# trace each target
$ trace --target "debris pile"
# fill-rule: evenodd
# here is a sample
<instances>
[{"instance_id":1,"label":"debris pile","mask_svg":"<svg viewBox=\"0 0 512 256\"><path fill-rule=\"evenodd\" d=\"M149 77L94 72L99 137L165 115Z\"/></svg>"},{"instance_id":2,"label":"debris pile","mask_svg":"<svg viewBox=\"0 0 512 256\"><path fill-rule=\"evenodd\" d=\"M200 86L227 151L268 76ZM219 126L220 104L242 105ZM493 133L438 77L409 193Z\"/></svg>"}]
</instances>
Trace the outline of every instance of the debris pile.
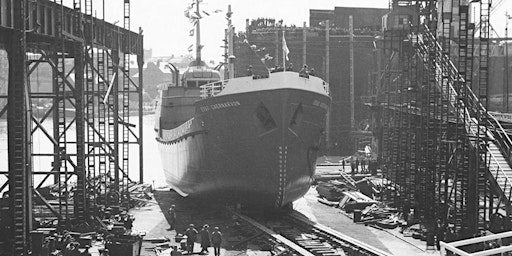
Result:
<instances>
[{"instance_id":1,"label":"debris pile","mask_svg":"<svg viewBox=\"0 0 512 256\"><path fill-rule=\"evenodd\" d=\"M151 185L130 183L127 188L122 194L117 192L107 192L111 188L105 185L105 176L92 178L88 188L90 199L87 205L89 209L86 213L86 221L79 222L75 218L75 206L74 197L77 186L76 182L69 181L35 189L34 191L33 222L34 229L31 233L31 238L33 242L33 255L61 255L65 256L72 255L140 255L142 237L146 234L132 231L134 217L127 212L128 208L145 206L149 204L156 204L156 200L154 200Z\"/></svg>"},{"instance_id":2,"label":"debris pile","mask_svg":"<svg viewBox=\"0 0 512 256\"><path fill-rule=\"evenodd\" d=\"M53 200L72 201L76 190L77 185L75 181L68 181L50 185L38 188L36 190L37 197L35 203L40 205L45 204L45 200L51 202ZM120 200L121 196L119 192L114 192L109 185L104 185L108 182L112 183L112 178L108 178L106 175L98 175L98 176L90 178L89 187L89 194L91 198L95 198L97 204L101 205L105 205L107 201L107 196L110 203ZM125 197L127 192L130 200L130 207L142 207L151 204L157 204L153 197L151 184L138 184L131 181L128 185L127 191L122 192Z\"/></svg>"},{"instance_id":3,"label":"debris pile","mask_svg":"<svg viewBox=\"0 0 512 256\"><path fill-rule=\"evenodd\" d=\"M348 191L349 189L346 183L341 181L335 180L327 182L319 182L316 188L317 191L320 196L328 201L340 201L343 196L343 192Z\"/></svg>"},{"instance_id":4,"label":"debris pile","mask_svg":"<svg viewBox=\"0 0 512 256\"><path fill-rule=\"evenodd\" d=\"M35 230L31 231L32 247L32 254L44 256L54 255L58 256L85 255L118 255L135 256L140 254L142 238L145 234L136 232L131 230L134 217L117 207L105 209L103 213L104 218L94 217L90 217L89 221L82 223L77 223L74 221L57 221L53 225L37 227Z\"/></svg>"},{"instance_id":5,"label":"debris pile","mask_svg":"<svg viewBox=\"0 0 512 256\"><path fill-rule=\"evenodd\" d=\"M381 228L392 229L397 227L403 223L402 216L396 208L389 207L383 203L376 200L381 197L381 193L389 182L385 179L372 176L360 176L357 182L349 175L344 173L339 175L342 180L331 180L318 182L316 189L318 193L319 197L318 201L324 204L342 209L347 213L354 213L349 215L356 222L368 224L373 224Z\"/></svg>"},{"instance_id":6,"label":"debris pile","mask_svg":"<svg viewBox=\"0 0 512 256\"><path fill-rule=\"evenodd\" d=\"M146 206L150 204L155 204L157 203L155 199L154 198L152 191L152 186L149 184L132 184L134 185L130 186L128 190L130 194L130 201L131 207L142 207Z\"/></svg>"},{"instance_id":7,"label":"debris pile","mask_svg":"<svg viewBox=\"0 0 512 256\"><path fill-rule=\"evenodd\" d=\"M389 182L384 178L372 176L368 177L366 177L356 182L356 188L362 193L367 196L375 199L376 198L381 198L381 191L383 191L385 187L385 184L389 184Z\"/></svg>"},{"instance_id":8,"label":"debris pile","mask_svg":"<svg viewBox=\"0 0 512 256\"><path fill-rule=\"evenodd\" d=\"M353 212L356 210L363 210L368 207L372 206L377 205L378 202L361 193L357 191L347 191L343 193L344 195L342 199L340 200L339 205L338 207L344 210L348 213Z\"/></svg>"},{"instance_id":9,"label":"debris pile","mask_svg":"<svg viewBox=\"0 0 512 256\"><path fill-rule=\"evenodd\" d=\"M350 218L356 223L367 225L387 232L396 237L405 241L405 237L409 237L426 241L427 244L432 244L435 235L432 231L433 229L420 224L412 206L404 206L404 210L400 210L384 203L380 202L381 198L394 193L399 186L386 179L379 176L355 173L354 176L340 170L338 173L327 173L328 179L324 176L322 181L318 181L316 188L319 197L318 201L323 204L341 209ZM447 240L452 236L449 227L445 235ZM330 179L335 176L339 177L335 179Z\"/></svg>"}]
</instances>

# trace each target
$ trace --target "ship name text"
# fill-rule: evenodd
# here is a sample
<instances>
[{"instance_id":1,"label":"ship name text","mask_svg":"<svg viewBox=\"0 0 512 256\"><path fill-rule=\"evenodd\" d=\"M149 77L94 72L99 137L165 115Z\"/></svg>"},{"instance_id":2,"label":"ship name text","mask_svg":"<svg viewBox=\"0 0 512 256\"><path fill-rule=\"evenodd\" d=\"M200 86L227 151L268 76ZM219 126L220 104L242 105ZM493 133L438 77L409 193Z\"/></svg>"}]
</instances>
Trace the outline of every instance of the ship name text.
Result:
<instances>
[{"instance_id":1,"label":"ship name text","mask_svg":"<svg viewBox=\"0 0 512 256\"><path fill-rule=\"evenodd\" d=\"M216 110L221 109L234 107L239 106L241 105L239 101L228 101L230 102L217 103L210 105L201 106L200 108L201 112L206 112L212 110Z\"/></svg>"},{"instance_id":2,"label":"ship name text","mask_svg":"<svg viewBox=\"0 0 512 256\"><path fill-rule=\"evenodd\" d=\"M314 106L316 106L322 108L326 110L328 110L328 105L325 103L318 100L314 100L312 104Z\"/></svg>"}]
</instances>

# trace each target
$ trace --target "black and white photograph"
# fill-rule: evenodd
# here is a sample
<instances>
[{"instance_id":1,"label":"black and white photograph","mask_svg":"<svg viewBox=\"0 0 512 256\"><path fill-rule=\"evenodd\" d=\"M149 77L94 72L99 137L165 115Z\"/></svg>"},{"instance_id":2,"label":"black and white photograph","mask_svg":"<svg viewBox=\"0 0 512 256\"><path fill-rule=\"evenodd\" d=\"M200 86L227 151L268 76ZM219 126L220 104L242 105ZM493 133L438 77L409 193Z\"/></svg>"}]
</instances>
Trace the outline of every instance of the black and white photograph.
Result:
<instances>
[{"instance_id":1,"label":"black and white photograph","mask_svg":"<svg viewBox=\"0 0 512 256\"><path fill-rule=\"evenodd\" d=\"M33 0L0 0L0 256L171 256L194 255L221 256L413 256L461 256L512 255L512 87L512 0Z\"/></svg>"}]
</instances>

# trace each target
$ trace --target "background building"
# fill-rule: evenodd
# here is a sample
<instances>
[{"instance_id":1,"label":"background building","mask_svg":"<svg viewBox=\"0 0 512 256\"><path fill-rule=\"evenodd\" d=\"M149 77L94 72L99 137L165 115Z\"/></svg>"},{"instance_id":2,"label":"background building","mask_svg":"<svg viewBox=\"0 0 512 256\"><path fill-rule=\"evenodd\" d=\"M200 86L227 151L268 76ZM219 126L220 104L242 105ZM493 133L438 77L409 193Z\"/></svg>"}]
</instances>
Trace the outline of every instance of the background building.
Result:
<instances>
[{"instance_id":1,"label":"background building","mask_svg":"<svg viewBox=\"0 0 512 256\"><path fill-rule=\"evenodd\" d=\"M370 94L369 89L369 84L373 74L378 42L382 34L382 16L389 12L387 9L367 8L353 8L337 7L333 10L310 10L310 27L290 25L283 25L283 21L263 18L248 21L245 34L238 35L238 43L235 47L235 55L238 55L235 64L235 74L243 74L249 64L257 71L266 72L262 63L268 68L283 66L283 51L282 45L284 32L286 43L289 50L287 68L292 62L294 71L299 71L304 64L308 65L309 69L314 68L315 74L330 83L332 102L328 129L323 147L329 153L346 155L351 154L371 143L371 137L369 117L370 111L363 103L363 98ZM353 68L354 94L352 103L350 94L351 82L350 72L351 64ZM349 16L353 16L353 37L350 37ZM351 107L354 112L354 121L351 123ZM248 61L255 53L258 58ZM353 58L351 62L350 55L351 48L353 52Z\"/></svg>"}]
</instances>

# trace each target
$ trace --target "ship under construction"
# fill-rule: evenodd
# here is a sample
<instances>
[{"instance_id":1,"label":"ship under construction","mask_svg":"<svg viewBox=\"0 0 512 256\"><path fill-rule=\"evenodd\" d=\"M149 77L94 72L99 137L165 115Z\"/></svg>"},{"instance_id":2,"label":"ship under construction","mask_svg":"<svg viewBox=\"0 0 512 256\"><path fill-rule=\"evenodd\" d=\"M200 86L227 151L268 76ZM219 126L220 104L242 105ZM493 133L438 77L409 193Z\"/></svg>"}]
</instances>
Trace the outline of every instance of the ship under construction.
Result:
<instances>
[{"instance_id":1,"label":"ship under construction","mask_svg":"<svg viewBox=\"0 0 512 256\"><path fill-rule=\"evenodd\" d=\"M314 214L317 219L307 227L299 226L292 232L276 235L283 227L276 224L264 237L276 248L309 255L315 254L300 245L319 237L320 221L344 232L353 231L338 219L340 210L310 191L303 197L310 184L316 155L340 155L341 162L327 162L322 168L334 168L332 175L357 188L360 174L350 175L340 164L365 155L377 169L372 178L383 187L379 195L369 201L379 200L395 216L408 216L400 224L416 228L413 236L425 240L426 249L462 255L492 255L511 251L512 223L512 150L509 75L511 70L508 34L499 38L500 24L490 24L509 3L504 0L428 0L408 1L394 0L384 8L335 7L329 10L310 10L309 26L291 26L275 17L248 20L244 31L226 39L235 45L231 53L226 45L224 68L212 69L209 81L186 80L196 84L190 89L177 78L165 90L182 95L180 102L170 94L162 97L157 137L165 157L164 169L173 170L167 179L182 195L207 194L219 188L237 201L253 200L257 204L281 207L298 198L297 208L303 215ZM183 223L178 223L175 230L163 230L161 223L172 223L168 210L176 201L179 218L193 218L201 211L187 209L182 197L167 196L171 191L154 191L158 202L151 201L151 185L144 184L143 143L156 140L143 138L142 102L145 77L143 30L132 31L130 0L123 1L123 20L118 26L95 14L92 0L73 0L69 7L60 0L40 0L26 1L1 0L0 8L0 121L6 124L6 132L7 166L0 165L0 225L5 228L0 234L0 255L44 255L46 248L58 251L69 246L83 251L86 244L97 249L97 242L122 255L141 251L142 236L122 232L132 224L152 222L148 234L162 237L184 231ZM358 238L345 238L355 248L359 242L380 232L361 225L351 225L356 230L365 229ZM140 210L134 223L129 214L144 204L152 204L155 208L151 219ZM237 240L225 239L235 247L259 239L261 234L256 232ZM315 76L302 77L296 72L305 64L315 69ZM50 145L47 151L38 150L37 136L43 137ZM288 66L293 61L293 71L269 73L269 69ZM374 208L345 214L358 220ZM233 217L234 223L219 227L239 229L243 218ZM290 52L287 63L282 62L285 38ZM372 255L388 255L366 246L364 251ZM215 223L206 217L186 224ZM183 105L181 112L163 112L172 108ZM37 79L39 67L50 71ZM393 243L381 242L381 248L391 248ZM246 74L249 65L253 65L253 75ZM189 70L202 69L200 62ZM175 241L157 241L176 245Z\"/></svg>"}]
</instances>

